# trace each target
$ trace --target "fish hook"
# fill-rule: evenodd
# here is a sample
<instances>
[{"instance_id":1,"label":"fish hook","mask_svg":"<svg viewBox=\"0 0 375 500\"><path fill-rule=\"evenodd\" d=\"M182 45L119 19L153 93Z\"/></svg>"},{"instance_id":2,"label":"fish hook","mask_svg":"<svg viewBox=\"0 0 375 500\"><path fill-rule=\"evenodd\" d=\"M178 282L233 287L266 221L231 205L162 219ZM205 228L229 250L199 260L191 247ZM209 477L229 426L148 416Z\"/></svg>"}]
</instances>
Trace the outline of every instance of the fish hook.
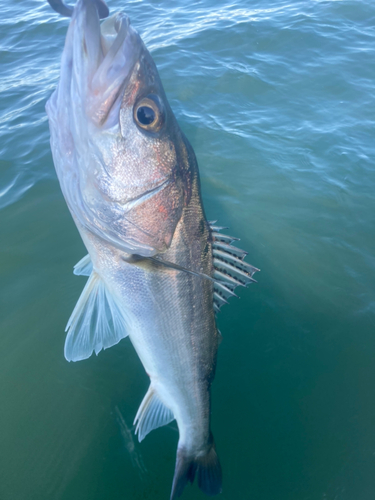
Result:
<instances>
[{"instance_id":1,"label":"fish hook","mask_svg":"<svg viewBox=\"0 0 375 500\"><path fill-rule=\"evenodd\" d=\"M74 7L65 3L63 0L47 0L51 7L58 13L65 17L72 17L73 11L74 11ZM100 20L109 16L109 10L107 5L104 0L92 0L96 4Z\"/></svg>"}]
</instances>

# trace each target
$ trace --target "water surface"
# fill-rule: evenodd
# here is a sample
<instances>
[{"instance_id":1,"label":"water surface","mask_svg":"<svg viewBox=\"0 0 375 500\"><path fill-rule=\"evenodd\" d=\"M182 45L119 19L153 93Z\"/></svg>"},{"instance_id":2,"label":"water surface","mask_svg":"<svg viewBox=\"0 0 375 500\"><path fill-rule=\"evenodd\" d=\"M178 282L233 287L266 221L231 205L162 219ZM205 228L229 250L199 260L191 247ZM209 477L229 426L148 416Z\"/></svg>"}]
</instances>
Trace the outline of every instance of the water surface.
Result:
<instances>
[{"instance_id":1,"label":"water surface","mask_svg":"<svg viewBox=\"0 0 375 500\"><path fill-rule=\"evenodd\" d=\"M222 310L218 322L223 336L213 390L212 426L224 472L223 500L373 500L375 493L375 235L374 119L375 115L375 3L362 1L173 1L112 1L108 2L111 10L124 9L152 52L174 112L194 148L199 161L204 202L208 218L230 227L230 233L241 238L240 246L249 251L248 262L262 269L257 282ZM72 266L86 253L61 194L52 162L44 104L57 84L60 58L68 21L55 14L43 0L8 1L0 4L0 213L1 223L0 308L0 500L164 500L169 498L178 435L174 424L154 431L140 444L128 440L133 418L148 386L148 379L128 340L82 363L67 363L63 356L64 328L86 280L72 274ZM195 486L184 491L184 500L205 498Z\"/></svg>"}]
</instances>

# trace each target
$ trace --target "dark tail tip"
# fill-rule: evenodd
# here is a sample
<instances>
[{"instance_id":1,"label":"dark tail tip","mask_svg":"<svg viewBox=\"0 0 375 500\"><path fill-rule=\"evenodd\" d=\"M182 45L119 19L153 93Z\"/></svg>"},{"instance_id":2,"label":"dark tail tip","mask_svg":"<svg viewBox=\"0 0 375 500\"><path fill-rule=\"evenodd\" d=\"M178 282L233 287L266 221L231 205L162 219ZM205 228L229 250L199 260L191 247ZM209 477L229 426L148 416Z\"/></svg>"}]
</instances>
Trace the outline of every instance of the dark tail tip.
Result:
<instances>
[{"instance_id":1,"label":"dark tail tip","mask_svg":"<svg viewBox=\"0 0 375 500\"><path fill-rule=\"evenodd\" d=\"M197 460L197 473L198 485L201 490L207 495L212 496L219 494L222 490L222 471L219 459L216 453L215 446L213 444L208 454L202 457Z\"/></svg>"},{"instance_id":2,"label":"dark tail tip","mask_svg":"<svg viewBox=\"0 0 375 500\"><path fill-rule=\"evenodd\" d=\"M185 450L181 448L178 449L176 463L175 472L173 480L172 491L170 500L174 500L180 497L188 482L194 483L195 474L197 475L198 485L201 490L208 496L213 496L222 492L222 472L220 463L216 452L214 442L211 447L206 455L197 457L191 457L187 455Z\"/></svg>"}]
</instances>

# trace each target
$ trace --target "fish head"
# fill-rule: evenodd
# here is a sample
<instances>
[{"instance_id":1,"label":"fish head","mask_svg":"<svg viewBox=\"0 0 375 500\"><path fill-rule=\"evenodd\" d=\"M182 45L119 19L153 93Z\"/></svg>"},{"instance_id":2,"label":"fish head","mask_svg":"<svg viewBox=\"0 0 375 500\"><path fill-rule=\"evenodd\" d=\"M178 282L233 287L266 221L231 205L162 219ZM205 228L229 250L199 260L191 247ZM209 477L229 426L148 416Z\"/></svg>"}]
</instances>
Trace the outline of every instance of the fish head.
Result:
<instances>
[{"instance_id":1,"label":"fish head","mask_svg":"<svg viewBox=\"0 0 375 500\"><path fill-rule=\"evenodd\" d=\"M79 228L98 236L126 252L149 256L166 251L170 245L177 224L190 197L191 178L194 174L195 156L179 127L167 100L155 63L143 42L125 14L117 13L100 24L98 4L99 0L79 0L74 8L62 57L59 85L46 106L50 124L52 152L61 187L70 210Z\"/></svg>"}]
</instances>

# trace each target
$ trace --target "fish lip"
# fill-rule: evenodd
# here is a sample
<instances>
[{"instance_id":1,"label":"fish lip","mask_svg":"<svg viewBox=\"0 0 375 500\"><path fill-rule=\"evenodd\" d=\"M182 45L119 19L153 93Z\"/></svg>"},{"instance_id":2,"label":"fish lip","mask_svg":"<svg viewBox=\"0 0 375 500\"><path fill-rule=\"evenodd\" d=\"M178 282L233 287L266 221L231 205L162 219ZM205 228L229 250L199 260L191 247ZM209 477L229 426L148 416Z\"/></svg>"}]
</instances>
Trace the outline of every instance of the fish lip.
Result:
<instances>
[{"instance_id":1,"label":"fish lip","mask_svg":"<svg viewBox=\"0 0 375 500\"><path fill-rule=\"evenodd\" d=\"M131 24L129 18L127 14L121 11L115 13L106 19L100 25L100 34L104 56L109 51L114 44L118 44L121 45L129 35L131 30L130 29ZM108 40L108 38L113 38L113 40Z\"/></svg>"},{"instance_id":2,"label":"fish lip","mask_svg":"<svg viewBox=\"0 0 375 500\"><path fill-rule=\"evenodd\" d=\"M90 116L93 123L100 127L111 127L115 122L117 125L117 119L124 94L137 62L140 60L143 48L143 44L136 30L131 26L129 17L124 12L118 12L104 21L100 27L100 36L103 55L103 60L98 67L93 79L89 85L89 92L91 92L91 96L103 95L105 97L99 105L97 100L94 96L91 105L87 102L86 113ZM107 76L106 83L103 88L103 82L102 77L105 72ZM120 56L121 66L118 65L118 56ZM106 62L111 54L110 63Z\"/></svg>"}]
</instances>

